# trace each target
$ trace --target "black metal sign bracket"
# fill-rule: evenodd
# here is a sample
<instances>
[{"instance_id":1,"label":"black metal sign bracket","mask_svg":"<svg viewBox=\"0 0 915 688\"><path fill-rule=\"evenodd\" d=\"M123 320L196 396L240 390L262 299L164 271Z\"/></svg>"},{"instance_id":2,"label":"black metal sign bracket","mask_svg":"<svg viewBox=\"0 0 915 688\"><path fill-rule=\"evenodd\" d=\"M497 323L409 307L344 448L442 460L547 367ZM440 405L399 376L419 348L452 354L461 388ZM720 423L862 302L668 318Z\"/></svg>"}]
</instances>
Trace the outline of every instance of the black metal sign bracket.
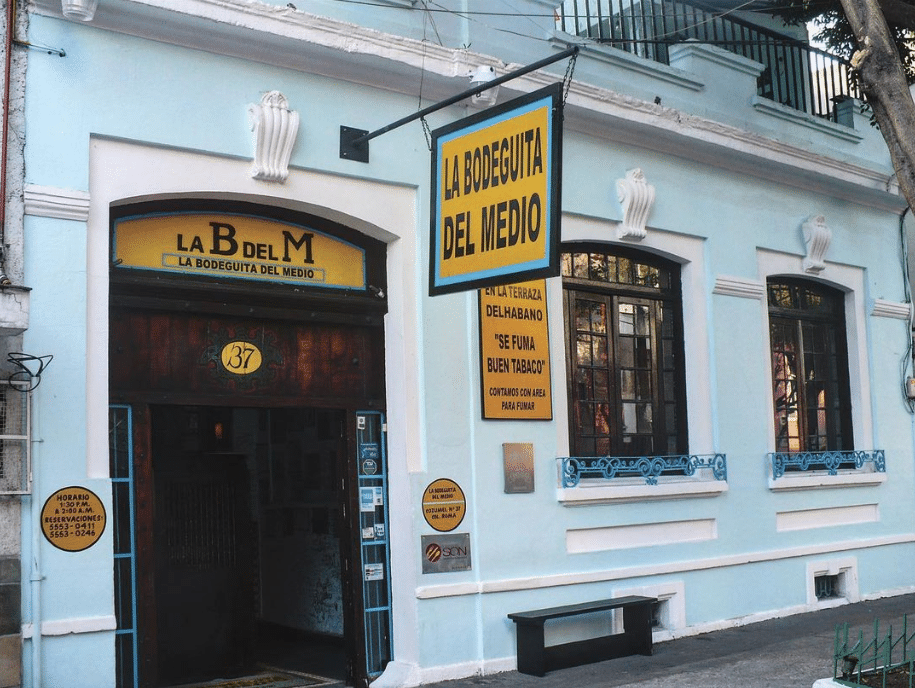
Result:
<instances>
[{"instance_id":1,"label":"black metal sign bracket","mask_svg":"<svg viewBox=\"0 0 915 688\"><path fill-rule=\"evenodd\" d=\"M369 149L368 142L372 139L410 122L418 120L432 113L506 82L577 54L579 50L579 46L573 46L561 52L479 85L473 87L444 100L420 110L372 132L345 126L340 126L340 158L365 163L369 163Z\"/></svg>"}]
</instances>

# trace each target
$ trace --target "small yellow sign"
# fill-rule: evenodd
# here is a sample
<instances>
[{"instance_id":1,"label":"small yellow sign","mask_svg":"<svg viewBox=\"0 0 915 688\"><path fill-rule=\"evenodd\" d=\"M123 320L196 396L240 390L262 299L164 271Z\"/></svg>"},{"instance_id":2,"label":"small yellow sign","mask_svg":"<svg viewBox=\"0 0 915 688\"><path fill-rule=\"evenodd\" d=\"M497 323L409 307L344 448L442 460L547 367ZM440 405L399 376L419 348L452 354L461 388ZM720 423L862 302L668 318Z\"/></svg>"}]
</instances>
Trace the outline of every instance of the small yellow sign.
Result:
<instances>
[{"instance_id":1,"label":"small yellow sign","mask_svg":"<svg viewBox=\"0 0 915 688\"><path fill-rule=\"evenodd\" d=\"M498 419L550 420L552 416L549 338L545 280L537 280L518 284L490 287L479 290L481 373L483 419Z\"/></svg>"},{"instance_id":2,"label":"small yellow sign","mask_svg":"<svg viewBox=\"0 0 915 688\"><path fill-rule=\"evenodd\" d=\"M100 498L91 491L83 487L72 486L58 490L49 497L42 508L41 517L41 526L43 534L50 543L61 550L72 552L82 551L90 547L98 541L106 527L106 513Z\"/></svg>"},{"instance_id":3,"label":"small yellow sign","mask_svg":"<svg viewBox=\"0 0 915 688\"><path fill-rule=\"evenodd\" d=\"M326 234L300 226L257 217L239 215L187 213L126 218L116 223L113 240L113 261L116 267L152 270L222 278L241 279L336 288L365 289L365 250Z\"/></svg>"},{"instance_id":4,"label":"small yellow sign","mask_svg":"<svg viewBox=\"0 0 915 688\"><path fill-rule=\"evenodd\" d=\"M433 201L430 294L436 294L551 274L558 270L557 243L558 237L560 142L561 121L557 115L561 107L560 91L555 85L518 99L492 111L471 117L433 132Z\"/></svg>"},{"instance_id":5,"label":"small yellow sign","mask_svg":"<svg viewBox=\"0 0 915 688\"><path fill-rule=\"evenodd\" d=\"M241 341L235 341L227 344L222 348L221 359L223 366L230 372L239 375L247 375L255 372L262 366L262 354L258 347L249 342Z\"/></svg>"},{"instance_id":6,"label":"small yellow sign","mask_svg":"<svg viewBox=\"0 0 915 688\"><path fill-rule=\"evenodd\" d=\"M426 521L434 530L441 532L450 532L459 526L463 519L466 511L466 503L464 493L458 484L452 480L443 478L432 482L424 491L422 501L423 514Z\"/></svg>"}]
</instances>

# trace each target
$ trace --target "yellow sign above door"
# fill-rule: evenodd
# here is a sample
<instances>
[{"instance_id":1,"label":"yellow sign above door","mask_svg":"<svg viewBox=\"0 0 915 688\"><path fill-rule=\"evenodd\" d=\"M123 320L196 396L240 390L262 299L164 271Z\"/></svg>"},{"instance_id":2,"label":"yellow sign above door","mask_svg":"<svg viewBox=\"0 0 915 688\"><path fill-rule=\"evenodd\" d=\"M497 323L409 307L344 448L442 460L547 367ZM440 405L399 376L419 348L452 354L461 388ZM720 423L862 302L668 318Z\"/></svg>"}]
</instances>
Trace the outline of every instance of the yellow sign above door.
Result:
<instances>
[{"instance_id":1,"label":"yellow sign above door","mask_svg":"<svg viewBox=\"0 0 915 688\"><path fill-rule=\"evenodd\" d=\"M345 289L366 289L365 251L355 245L310 228L263 218L242 215L186 213L124 218L116 222L112 242L112 259L115 267L160 271L218 278L240 279Z\"/></svg>"}]
</instances>

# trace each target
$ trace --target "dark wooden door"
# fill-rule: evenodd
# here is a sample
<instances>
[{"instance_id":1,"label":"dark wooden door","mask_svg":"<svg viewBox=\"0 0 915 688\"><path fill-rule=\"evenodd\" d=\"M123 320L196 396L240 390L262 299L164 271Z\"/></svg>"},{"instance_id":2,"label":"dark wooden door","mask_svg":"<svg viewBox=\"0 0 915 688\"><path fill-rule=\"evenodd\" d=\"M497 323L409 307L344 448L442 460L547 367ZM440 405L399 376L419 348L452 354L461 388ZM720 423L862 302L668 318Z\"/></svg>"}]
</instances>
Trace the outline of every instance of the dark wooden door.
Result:
<instances>
[{"instance_id":1,"label":"dark wooden door","mask_svg":"<svg viewBox=\"0 0 915 688\"><path fill-rule=\"evenodd\" d=\"M135 438L138 628L141 685L145 688L175 684L216 671L222 676L242 668L254 639L238 628L255 629L252 570L258 559L256 540L247 517L250 479L238 457L231 457L231 445L212 444L211 431L218 415L233 408L288 409L306 407L346 412L349 421L339 456L355 457L353 413L359 408L384 409L384 335L380 318L335 315L328 322L315 313L288 313L285 318L257 318L257 308L245 308L246 316L223 312L191 312L124 304L113 295L110 329L110 399L136 408ZM361 591L362 571L357 565L359 503L353 463L341 458L340 533L347 684L367 685ZM244 355L256 347L260 365L239 375L234 352ZM233 517L195 519L193 510L220 503ZM202 543L191 556L173 545L182 538ZM191 426L207 434L191 441ZM234 566L222 565L227 551L234 557ZM196 409L198 420L191 421L187 409Z\"/></svg>"},{"instance_id":2,"label":"dark wooden door","mask_svg":"<svg viewBox=\"0 0 915 688\"><path fill-rule=\"evenodd\" d=\"M219 409L176 407L153 407L153 470L155 485L155 576L159 683L176 683L228 675L244 671L253 656L255 607L253 576L254 552L249 501L250 483L243 455L219 452L206 435L216 426Z\"/></svg>"}]
</instances>

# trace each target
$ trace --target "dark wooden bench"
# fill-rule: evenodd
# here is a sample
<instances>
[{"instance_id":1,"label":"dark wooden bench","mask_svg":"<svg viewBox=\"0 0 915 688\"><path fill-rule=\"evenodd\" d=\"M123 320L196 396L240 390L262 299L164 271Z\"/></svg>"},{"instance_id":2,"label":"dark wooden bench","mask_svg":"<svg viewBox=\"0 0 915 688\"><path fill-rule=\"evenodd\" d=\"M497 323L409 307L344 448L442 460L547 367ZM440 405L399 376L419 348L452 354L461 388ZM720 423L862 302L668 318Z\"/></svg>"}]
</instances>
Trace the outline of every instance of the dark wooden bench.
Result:
<instances>
[{"instance_id":1,"label":"dark wooden bench","mask_svg":"<svg viewBox=\"0 0 915 688\"><path fill-rule=\"evenodd\" d=\"M637 596L623 597L508 614L508 618L515 622L517 635L517 663L519 672L536 676L543 676L548 671L637 654L652 655L652 605L657 602L656 598ZM546 621L589 613L613 610L622 608L624 632L546 647L544 643L544 625Z\"/></svg>"}]
</instances>

